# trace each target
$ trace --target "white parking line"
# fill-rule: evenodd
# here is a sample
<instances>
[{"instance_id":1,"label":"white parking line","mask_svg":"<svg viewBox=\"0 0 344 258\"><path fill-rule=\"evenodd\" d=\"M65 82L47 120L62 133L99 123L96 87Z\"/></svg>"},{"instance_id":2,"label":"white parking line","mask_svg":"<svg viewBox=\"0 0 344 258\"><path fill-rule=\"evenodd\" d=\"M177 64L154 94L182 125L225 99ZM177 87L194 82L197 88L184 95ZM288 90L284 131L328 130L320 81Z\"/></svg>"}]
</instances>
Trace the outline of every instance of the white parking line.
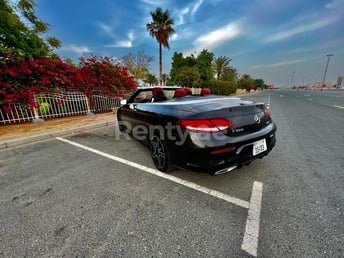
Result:
<instances>
[{"instance_id":1,"label":"white parking line","mask_svg":"<svg viewBox=\"0 0 344 258\"><path fill-rule=\"evenodd\" d=\"M253 186L248 214L243 242L241 248L243 250L254 256L257 256L258 241L259 233L259 229L260 213L262 197L263 184L259 182L254 182Z\"/></svg>"},{"instance_id":2,"label":"white parking line","mask_svg":"<svg viewBox=\"0 0 344 258\"><path fill-rule=\"evenodd\" d=\"M173 176L148 167L134 162L129 161L125 159L106 153L100 151L74 142L60 137L56 137L56 139L94 153L99 155L116 161L141 170L149 173L166 179L185 186L193 189L207 194L226 201L235 205L245 208L249 209L249 204L248 202L225 194L218 191L207 188L202 186Z\"/></svg>"},{"instance_id":3,"label":"white parking line","mask_svg":"<svg viewBox=\"0 0 344 258\"><path fill-rule=\"evenodd\" d=\"M61 141L110 159L127 165L174 182L200 192L202 192L240 207L248 209L248 217L246 223L246 227L242 245L241 248L243 250L254 256L257 256L259 225L260 209L261 205L262 193L263 184L259 182L254 182L252 190L251 198L250 202L245 201L228 195L224 193L199 185L159 171L137 163L129 161L125 159L106 153L69 140L60 137L56 137L57 140Z\"/></svg>"},{"instance_id":4,"label":"white parking line","mask_svg":"<svg viewBox=\"0 0 344 258\"><path fill-rule=\"evenodd\" d=\"M336 105L332 105L337 108L344 109L344 106Z\"/></svg>"},{"instance_id":5,"label":"white parking line","mask_svg":"<svg viewBox=\"0 0 344 258\"><path fill-rule=\"evenodd\" d=\"M271 96L271 92L269 92L267 103L267 107L269 110L270 106Z\"/></svg>"}]
</instances>

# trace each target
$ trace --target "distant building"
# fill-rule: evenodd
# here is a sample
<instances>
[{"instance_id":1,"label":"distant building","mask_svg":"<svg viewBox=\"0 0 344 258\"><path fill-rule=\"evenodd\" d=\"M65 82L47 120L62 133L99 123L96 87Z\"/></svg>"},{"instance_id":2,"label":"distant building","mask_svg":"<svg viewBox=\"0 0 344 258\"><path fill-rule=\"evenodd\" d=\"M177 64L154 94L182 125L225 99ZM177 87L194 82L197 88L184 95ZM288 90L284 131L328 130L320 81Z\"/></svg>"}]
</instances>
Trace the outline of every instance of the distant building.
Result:
<instances>
[{"instance_id":1,"label":"distant building","mask_svg":"<svg viewBox=\"0 0 344 258\"><path fill-rule=\"evenodd\" d=\"M330 82L326 82L324 83L320 82L316 82L312 84L311 87L311 88L315 89L328 88L332 88L336 85L334 83Z\"/></svg>"}]
</instances>

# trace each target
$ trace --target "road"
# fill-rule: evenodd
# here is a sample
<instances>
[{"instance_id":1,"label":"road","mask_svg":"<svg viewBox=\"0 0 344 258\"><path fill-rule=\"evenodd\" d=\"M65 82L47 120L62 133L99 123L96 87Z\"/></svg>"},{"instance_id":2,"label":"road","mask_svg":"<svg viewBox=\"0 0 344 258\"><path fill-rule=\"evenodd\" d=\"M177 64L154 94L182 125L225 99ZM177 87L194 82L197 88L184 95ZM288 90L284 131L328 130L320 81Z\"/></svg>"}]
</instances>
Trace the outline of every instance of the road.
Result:
<instances>
[{"instance_id":1,"label":"road","mask_svg":"<svg viewBox=\"0 0 344 258\"><path fill-rule=\"evenodd\" d=\"M72 257L76 256L97 257L269 257L344 257L344 233L343 211L344 203L344 161L343 156L344 136L344 92L284 91L280 90L248 95L242 98L269 103L272 116L278 127L276 148L265 158L254 162L250 165L223 175L215 176L178 169L165 176L156 172L146 148L110 127L76 135L0 151L0 257Z\"/></svg>"}]
</instances>

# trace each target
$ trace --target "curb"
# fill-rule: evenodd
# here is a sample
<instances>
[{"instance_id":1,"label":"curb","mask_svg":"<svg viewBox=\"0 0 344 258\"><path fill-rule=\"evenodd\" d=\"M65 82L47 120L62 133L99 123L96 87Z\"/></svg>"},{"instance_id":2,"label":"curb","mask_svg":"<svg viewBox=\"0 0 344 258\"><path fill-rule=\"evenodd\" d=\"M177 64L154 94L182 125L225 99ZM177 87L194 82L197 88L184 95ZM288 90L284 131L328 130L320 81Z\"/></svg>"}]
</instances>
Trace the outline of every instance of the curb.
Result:
<instances>
[{"instance_id":1,"label":"curb","mask_svg":"<svg viewBox=\"0 0 344 258\"><path fill-rule=\"evenodd\" d=\"M115 125L115 121L108 121L106 122L98 123L90 125L83 126L59 131L55 131L31 136L9 140L1 141L0 144L0 150L3 149L15 147L22 145L33 143L38 141L42 141L56 138L57 137L73 134L78 134L83 133L86 131L96 129L113 125Z\"/></svg>"}]
</instances>

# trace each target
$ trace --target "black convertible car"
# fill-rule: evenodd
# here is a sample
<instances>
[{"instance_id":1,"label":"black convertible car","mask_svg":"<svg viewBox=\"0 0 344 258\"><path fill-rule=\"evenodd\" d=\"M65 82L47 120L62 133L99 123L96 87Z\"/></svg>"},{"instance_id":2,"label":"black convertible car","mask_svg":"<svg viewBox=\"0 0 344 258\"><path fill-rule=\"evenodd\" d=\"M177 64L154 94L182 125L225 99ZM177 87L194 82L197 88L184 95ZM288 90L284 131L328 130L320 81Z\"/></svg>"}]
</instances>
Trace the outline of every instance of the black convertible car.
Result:
<instances>
[{"instance_id":1,"label":"black convertible car","mask_svg":"<svg viewBox=\"0 0 344 258\"><path fill-rule=\"evenodd\" d=\"M238 167L249 164L251 161L267 155L275 145L276 126L271 118L270 112L263 103L257 103L234 97L211 95L209 89L202 89L200 94L192 95L189 89L174 87L149 87L147 88L140 88L118 109L117 116L120 131L129 134L149 147L152 159L157 169L164 172L170 170L174 165L180 167L196 171L203 171L217 175L228 172Z\"/></svg>"}]
</instances>

